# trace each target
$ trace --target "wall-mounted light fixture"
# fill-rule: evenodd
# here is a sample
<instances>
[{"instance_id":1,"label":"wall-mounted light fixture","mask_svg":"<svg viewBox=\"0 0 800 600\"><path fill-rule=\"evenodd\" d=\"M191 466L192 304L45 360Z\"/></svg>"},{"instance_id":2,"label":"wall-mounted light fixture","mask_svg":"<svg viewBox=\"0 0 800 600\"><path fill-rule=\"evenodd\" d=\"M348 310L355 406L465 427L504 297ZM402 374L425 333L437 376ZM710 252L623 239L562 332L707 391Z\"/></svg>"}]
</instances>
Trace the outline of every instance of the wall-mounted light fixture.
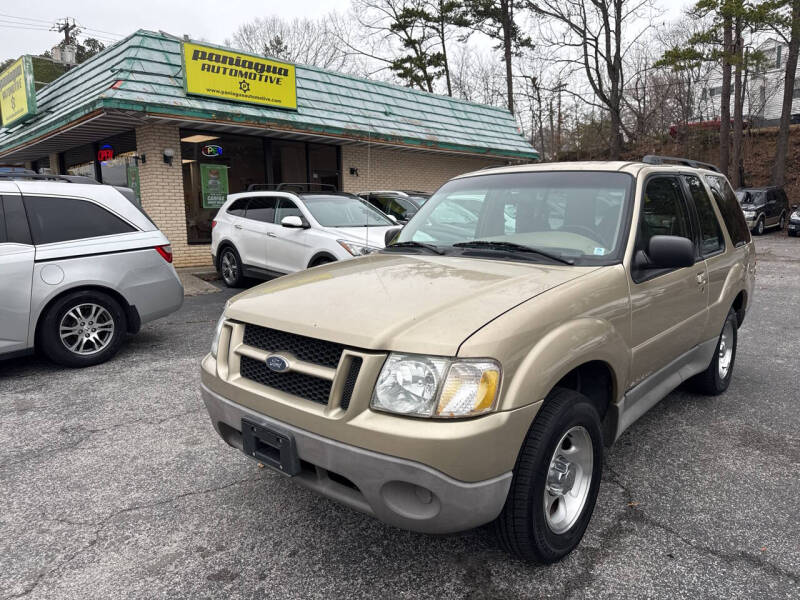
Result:
<instances>
[{"instance_id":1,"label":"wall-mounted light fixture","mask_svg":"<svg viewBox=\"0 0 800 600\"><path fill-rule=\"evenodd\" d=\"M358 177L359 176L358 169L359 168L351 167L350 166L349 171L350 175Z\"/></svg>"},{"instance_id":2,"label":"wall-mounted light fixture","mask_svg":"<svg viewBox=\"0 0 800 600\"><path fill-rule=\"evenodd\" d=\"M163 162L171 166L173 161L174 155L174 150L173 150L169 148L163 150Z\"/></svg>"}]
</instances>

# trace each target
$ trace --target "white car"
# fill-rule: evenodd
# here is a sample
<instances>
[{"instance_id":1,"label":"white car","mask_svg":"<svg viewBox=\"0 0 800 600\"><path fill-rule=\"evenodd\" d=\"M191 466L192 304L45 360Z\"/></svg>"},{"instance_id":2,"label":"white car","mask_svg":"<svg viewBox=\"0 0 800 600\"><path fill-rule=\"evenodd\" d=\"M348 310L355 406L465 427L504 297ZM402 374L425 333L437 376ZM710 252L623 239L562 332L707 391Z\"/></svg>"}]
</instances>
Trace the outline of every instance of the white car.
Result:
<instances>
[{"instance_id":1,"label":"white car","mask_svg":"<svg viewBox=\"0 0 800 600\"><path fill-rule=\"evenodd\" d=\"M239 287L245 277L269 278L302 270L306 268L368 254L384 247L387 231L398 228L395 222L360 198L352 194L329 192L252 191L229 195L212 223L212 239L211 250L214 263L224 282L230 287Z\"/></svg>"}]
</instances>

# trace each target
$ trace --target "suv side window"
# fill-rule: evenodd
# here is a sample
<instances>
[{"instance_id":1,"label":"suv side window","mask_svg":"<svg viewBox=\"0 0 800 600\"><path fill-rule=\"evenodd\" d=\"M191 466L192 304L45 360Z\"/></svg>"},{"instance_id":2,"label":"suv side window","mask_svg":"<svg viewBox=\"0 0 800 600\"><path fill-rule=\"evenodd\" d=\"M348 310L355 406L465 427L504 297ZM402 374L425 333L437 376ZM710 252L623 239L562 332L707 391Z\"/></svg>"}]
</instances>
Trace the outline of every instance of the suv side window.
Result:
<instances>
[{"instance_id":1,"label":"suv side window","mask_svg":"<svg viewBox=\"0 0 800 600\"><path fill-rule=\"evenodd\" d=\"M250 199L245 215L246 218L266 223L272 223L275 215L276 205L276 199L272 197L254 197Z\"/></svg>"},{"instance_id":2,"label":"suv side window","mask_svg":"<svg viewBox=\"0 0 800 600\"><path fill-rule=\"evenodd\" d=\"M689 217L678 182L674 177L657 177L651 179L647 184L643 202L636 245L638 249L646 250L649 244L650 238L656 235L671 235L684 237L693 241Z\"/></svg>"},{"instance_id":3,"label":"suv side window","mask_svg":"<svg viewBox=\"0 0 800 600\"><path fill-rule=\"evenodd\" d=\"M287 198L280 198L279 201L278 208L275 214L275 223L280 224L283 218L287 216L297 216L303 218L302 212L293 201Z\"/></svg>"},{"instance_id":4,"label":"suv side window","mask_svg":"<svg viewBox=\"0 0 800 600\"><path fill-rule=\"evenodd\" d=\"M244 217L246 211L248 200L247 198L243 198L237 200L233 202L226 212L234 216L240 217Z\"/></svg>"},{"instance_id":5,"label":"suv side window","mask_svg":"<svg viewBox=\"0 0 800 600\"><path fill-rule=\"evenodd\" d=\"M25 244L30 245L32 242L27 218L21 197L17 195L11 195L3 197L3 204L5 219L7 241L13 243Z\"/></svg>"},{"instance_id":6,"label":"suv side window","mask_svg":"<svg viewBox=\"0 0 800 600\"><path fill-rule=\"evenodd\" d=\"M709 186L716 201L724 222L734 246L740 246L750 241L750 233L742 211L734 193L726 179L722 176L714 175L704 175L705 179Z\"/></svg>"},{"instance_id":7,"label":"suv side window","mask_svg":"<svg viewBox=\"0 0 800 600\"><path fill-rule=\"evenodd\" d=\"M134 232L135 228L107 210L87 200L40 196L25 196L24 203L30 225L32 238L35 244L45 244Z\"/></svg>"},{"instance_id":8,"label":"suv side window","mask_svg":"<svg viewBox=\"0 0 800 600\"><path fill-rule=\"evenodd\" d=\"M691 194L697 214L700 228L701 240L701 252L704 257L724 250L724 238L710 199L699 177L687 174L684 178Z\"/></svg>"}]
</instances>

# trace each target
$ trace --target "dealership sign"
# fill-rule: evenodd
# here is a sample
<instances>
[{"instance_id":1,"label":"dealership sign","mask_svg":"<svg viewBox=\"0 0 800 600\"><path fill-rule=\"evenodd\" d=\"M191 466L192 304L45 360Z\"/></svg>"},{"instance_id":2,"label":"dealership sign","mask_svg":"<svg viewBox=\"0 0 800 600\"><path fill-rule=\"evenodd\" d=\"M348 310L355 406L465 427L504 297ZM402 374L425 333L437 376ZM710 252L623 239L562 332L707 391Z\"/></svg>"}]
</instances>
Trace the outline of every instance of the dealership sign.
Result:
<instances>
[{"instance_id":1,"label":"dealership sign","mask_svg":"<svg viewBox=\"0 0 800 600\"><path fill-rule=\"evenodd\" d=\"M0 74L0 112L2 116L2 126L6 127L26 119L36 114L36 101L33 70L31 57L26 55L14 62Z\"/></svg>"},{"instance_id":2,"label":"dealership sign","mask_svg":"<svg viewBox=\"0 0 800 600\"><path fill-rule=\"evenodd\" d=\"M205 96L228 100L292 109L297 109L295 69L294 65L256 56L189 42L182 42L182 57L184 69L184 86L187 94Z\"/></svg>"}]
</instances>

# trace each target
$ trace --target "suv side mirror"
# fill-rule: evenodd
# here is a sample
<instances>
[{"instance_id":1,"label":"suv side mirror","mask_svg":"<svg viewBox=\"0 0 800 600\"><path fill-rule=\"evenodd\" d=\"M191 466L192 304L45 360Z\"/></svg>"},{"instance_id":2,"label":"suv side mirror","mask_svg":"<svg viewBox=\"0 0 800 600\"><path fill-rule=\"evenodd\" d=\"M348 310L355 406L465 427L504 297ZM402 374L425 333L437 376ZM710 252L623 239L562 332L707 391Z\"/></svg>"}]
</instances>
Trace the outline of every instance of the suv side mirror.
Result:
<instances>
[{"instance_id":1,"label":"suv side mirror","mask_svg":"<svg viewBox=\"0 0 800 600\"><path fill-rule=\"evenodd\" d=\"M649 242L647 253L649 260L648 268L653 268L674 269L688 267L695 265L695 246L693 242L686 238L678 236L666 235L654 235Z\"/></svg>"},{"instance_id":2,"label":"suv side mirror","mask_svg":"<svg viewBox=\"0 0 800 600\"><path fill-rule=\"evenodd\" d=\"M393 228L386 231L385 235L384 244L387 246L397 237L402 230L402 226L397 228Z\"/></svg>"},{"instance_id":3,"label":"suv side mirror","mask_svg":"<svg viewBox=\"0 0 800 600\"><path fill-rule=\"evenodd\" d=\"M386 214L387 218L395 224L399 223L398 222L397 218L395 216Z\"/></svg>"},{"instance_id":4,"label":"suv side mirror","mask_svg":"<svg viewBox=\"0 0 800 600\"><path fill-rule=\"evenodd\" d=\"M281 220L281 226L289 228L306 228L306 225L301 217L294 215L290 215L285 217Z\"/></svg>"}]
</instances>

